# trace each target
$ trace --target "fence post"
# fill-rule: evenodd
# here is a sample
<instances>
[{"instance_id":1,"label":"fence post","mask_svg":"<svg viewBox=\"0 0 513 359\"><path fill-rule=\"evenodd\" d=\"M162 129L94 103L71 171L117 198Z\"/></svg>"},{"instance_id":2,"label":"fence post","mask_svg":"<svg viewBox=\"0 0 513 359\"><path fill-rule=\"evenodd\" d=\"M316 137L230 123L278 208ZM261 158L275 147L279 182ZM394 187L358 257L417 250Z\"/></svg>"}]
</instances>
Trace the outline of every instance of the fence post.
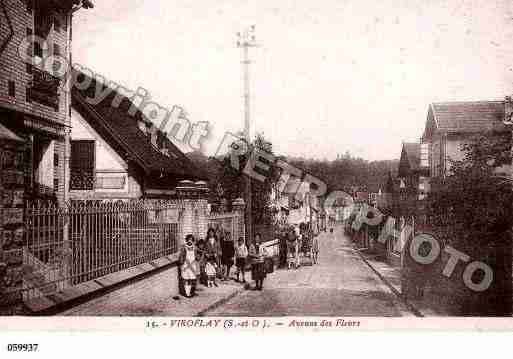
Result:
<instances>
[{"instance_id":1,"label":"fence post","mask_svg":"<svg viewBox=\"0 0 513 359\"><path fill-rule=\"evenodd\" d=\"M248 241L245 237L245 224L244 220L245 216L244 214L245 206L245 201L241 198L236 198L232 203L232 207L234 214L234 219L236 224L234 228L237 228L238 234L232 234L232 238L236 241L238 240L238 237L242 237L245 243L248 243ZM237 235L237 238L234 237Z\"/></svg>"},{"instance_id":2,"label":"fence post","mask_svg":"<svg viewBox=\"0 0 513 359\"><path fill-rule=\"evenodd\" d=\"M183 205L182 210L180 218L181 226L182 230L180 234L181 235L177 242L179 247L184 244L184 239L186 235L192 233L193 225L193 213L194 209L192 205L192 201L188 199L183 199Z\"/></svg>"}]
</instances>

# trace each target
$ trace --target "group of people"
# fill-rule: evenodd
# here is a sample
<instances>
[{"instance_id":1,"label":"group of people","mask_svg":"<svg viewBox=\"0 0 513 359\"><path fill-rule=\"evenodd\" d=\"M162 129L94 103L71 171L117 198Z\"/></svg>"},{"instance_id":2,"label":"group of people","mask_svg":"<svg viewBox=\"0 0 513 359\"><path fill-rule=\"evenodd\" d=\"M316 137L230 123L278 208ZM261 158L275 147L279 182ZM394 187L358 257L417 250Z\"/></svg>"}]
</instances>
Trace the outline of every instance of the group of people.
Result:
<instances>
[{"instance_id":1,"label":"group of people","mask_svg":"<svg viewBox=\"0 0 513 359\"><path fill-rule=\"evenodd\" d=\"M207 287L218 286L216 280L227 281L233 279L246 285L245 273L247 267L251 266L252 279L255 283L255 290L262 290L264 280L269 270L266 252L264 247L260 245L262 237L257 233L252 241L247 246L243 238L239 238L235 244L230 233L220 228L209 228L205 239L196 239L192 234L188 234L179 255L179 274L180 292L186 297L191 297L195 295L198 282ZM231 270L235 263L236 277L230 278Z\"/></svg>"}]
</instances>

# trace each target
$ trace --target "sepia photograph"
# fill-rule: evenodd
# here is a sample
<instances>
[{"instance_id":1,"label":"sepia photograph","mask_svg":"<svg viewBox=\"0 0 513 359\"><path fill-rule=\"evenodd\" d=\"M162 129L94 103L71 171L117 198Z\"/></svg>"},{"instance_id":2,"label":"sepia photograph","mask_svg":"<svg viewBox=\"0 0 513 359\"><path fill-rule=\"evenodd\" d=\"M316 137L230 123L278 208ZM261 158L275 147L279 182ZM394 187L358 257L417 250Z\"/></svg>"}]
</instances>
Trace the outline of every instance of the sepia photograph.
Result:
<instances>
[{"instance_id":1,"label":"sepia photograph","mask_svg":"<svg viewBox=\"0 0 513 359\"><path fill-rule=\"evenodd\" d=\"M513 120L513 2L504 0L324 0L320 1L60 0L0 0L0 330L50 328L69 330L130 327L136 330L352 330L404 328L513 330L513 177L511 171ZM8 344L7 352L37 351L37 344Z\"/></svg>"}]
</instances>

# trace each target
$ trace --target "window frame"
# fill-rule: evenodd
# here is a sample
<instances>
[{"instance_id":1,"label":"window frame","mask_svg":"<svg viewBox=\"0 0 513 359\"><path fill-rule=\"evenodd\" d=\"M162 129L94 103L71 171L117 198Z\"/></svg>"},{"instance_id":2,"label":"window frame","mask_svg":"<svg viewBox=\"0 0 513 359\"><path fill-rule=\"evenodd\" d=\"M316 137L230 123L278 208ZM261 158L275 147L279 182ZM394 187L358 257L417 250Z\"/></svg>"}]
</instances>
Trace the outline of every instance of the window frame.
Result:
<instances>
[{"instance_id":1,"label":"window frame","mask_svg":"<svg viewBox=\"0 0 513 359\"><path fill-rule=\"evenodd\" d=\"M70 190L85 191L90 191L96 189L96 140L92 139L70 139L70 160L69 164L70 174L70 185L69 183ZM92 144L92 168L91 166L93 182L91 188L72 188L71 181L71 174L74 170L78 168L84 170L89 169L89 167L83 166L74 166L73 145L75 143L80 143L78 142L84 143L88 143Z\"/></svg>"},{"instance_id":2,"label":"window frame","mask_svg":"<svg viewBox=\"0 0 513 359\"><path fill-rule=\"evenodd\" d=\"M13 80L8 80L8 96L12 98L16 98L16 82Z\"/></svg>"}]
</instances>

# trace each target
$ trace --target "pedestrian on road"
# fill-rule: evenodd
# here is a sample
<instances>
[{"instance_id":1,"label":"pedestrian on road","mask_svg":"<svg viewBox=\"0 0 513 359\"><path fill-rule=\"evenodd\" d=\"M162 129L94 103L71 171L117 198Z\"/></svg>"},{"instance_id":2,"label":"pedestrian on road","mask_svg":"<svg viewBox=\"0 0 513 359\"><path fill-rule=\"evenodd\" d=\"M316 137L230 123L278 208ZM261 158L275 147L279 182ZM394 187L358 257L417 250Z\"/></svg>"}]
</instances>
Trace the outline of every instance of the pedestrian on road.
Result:
<instances>
[{"instance_id":1,"label":"pedestrian on road","mask_svg":"<svg viewBox=\"0 0 513 359\"><path fill-rule=\"evenodd\" d=\"M223 269L221 258L222 260L222 251L221 244L224 239L224 229L220 226L218 226L215 231L216 235L217 242L215 250L216 250L216 256L218 272L217 271L217 276L219 279L223 279L223 273L222 269Z\"/></svg>"},{"instance_id":2,"label":"pedestrian on road","mask_svg":"<svg viewBox=\"0 0 513 359\"><path fill-rule=\"evenodd\" d=\"M319 249L319 245L318 236L314 236L312 241L312 245L313 263L316 264L317 264L318 260Z\"/></svg>"},{"instance_id":3,"label":"pedestrian on road","mask_svg":"<svg viewBox=\"0 0 513 359\"><path fill-rule=\"evenodd\" d=\"M279 266L282 268L286 267L287 263L287 245L288 231L286 228L282 228L279 233Z\"/></svg>"},{"instance_id":4,"label":"pedestrian on road","mask_svg":"<svg viewBox=\"0 0 513 359\"><path fill-rule=\"evenodd\" d=\"M242 275L242 283L246 283L245 278L245 272L246 260L248 256L248 249L242 237L241 236L238 240L237 246L235 248L236 265L237 269L237 281L239 281L239 277L241 273Z\"/></svg>"},{"instance_id":5,"label":"pedestrian on road","mask_svg":"<svg viewBox=\"0 0 513 359\"><path fill-rule=\"evenodd\" d=\"M179 258L179 265L180 272L181 286L183 290L182 294L186 297L189 298L195 295L196 283L197 276L199 272L198 264L196 258L196 248L194 244L194 237L192 234L188 234L185 239L185 243L180 251Z\"/></svg>"},{"instance_id":6,"label":"pedestrian on road","mask_svg":"<svg viewBox=\"0 0 513 359\"><path fill-rule=\"evenodd\" d=\"M287 257L288 269L291 269L292 266L296 266L296 257L299 255L296 251L297 238L293 227L289 230L288 234L287 243Z\"/></svg>"},{"instance_id":7,"label":"pedestrian on road","mask_svg":"<svg viewBox=\"0 0 513 359\"><path fill-rule=\"evenodd\" d=\"M221 242L221 262L223 266L222 271L223 269L223 281L230 280L230 270L234 263L235 248L233 240L232 240L230 232L225 232L224 238Z\"/></svg>"},{"instance_id":8,"label":"pedestrian on road","mask_svg":"<svg viewBox=\"0 0 513 359\"><path fill-rule=\"evenodd\" d=\"M295 255L296 253L295 260L295 269L298 269L300 266L300 255L301 245L303 240L303 236L299 228L300 227L296 227L296 231L295 234L296 238L295 245Z\"/></svg>"},{"instance_id":9,"label":"pedestrian on road","mask_svg":"<svg viewBox=\"0 0 513 359\"><path fill-rule=\"evenodd\" d=\"M204 258L205 258L203 263L206 264L206 259L210 258L214 258L217 266L219 262L218 255L220 248L217 232L213 228L209 228L207 232L207 237L204 242ZM204 270L204 266L203 267L203 273L205 273ZM204 275L206 279L206 274L204 274Z\"/></svg>"},{"instance_id":10,"label":"pedestrian on road","mask_svg":"<svg viewBox=\"0 0 513 359\"><path fill-rule=\"evenodd\" d=\"M216 275L217 271L215 258L214 257L210 257L206 263L205 272L206 270L207 280L207 287L211 287L213 286L218 287L217 283L216 282Z\"/></svg>"},{"instance_id":11,"label":"pedestrian on road","mask_svg":"<svg viewBox=\"0 0 513 359\"><path fill-rule=\"evenodd\" d=\"M261 237L258 232L255 236L254 242L250 245L249 254L252 259L252 278L255 282L255 290L263 290L263 282L266 276L266 271L264 263L265 261L265 248L261 244Z\"/></svg>"},{"instance_id":12,"label":"pedestrian on road","mask_svg":"<svg viewBox=\"0 0 513 359\"><path fill-rule=\"evenodd\" d=\"M207 277L205 271L205 267L207 260L206 253L206 240L204 239L199 238L196 242L196 259L198 263L199 269L199 271L198 282L206 286L207 286Z\"/></svg>"}]
</instances>

